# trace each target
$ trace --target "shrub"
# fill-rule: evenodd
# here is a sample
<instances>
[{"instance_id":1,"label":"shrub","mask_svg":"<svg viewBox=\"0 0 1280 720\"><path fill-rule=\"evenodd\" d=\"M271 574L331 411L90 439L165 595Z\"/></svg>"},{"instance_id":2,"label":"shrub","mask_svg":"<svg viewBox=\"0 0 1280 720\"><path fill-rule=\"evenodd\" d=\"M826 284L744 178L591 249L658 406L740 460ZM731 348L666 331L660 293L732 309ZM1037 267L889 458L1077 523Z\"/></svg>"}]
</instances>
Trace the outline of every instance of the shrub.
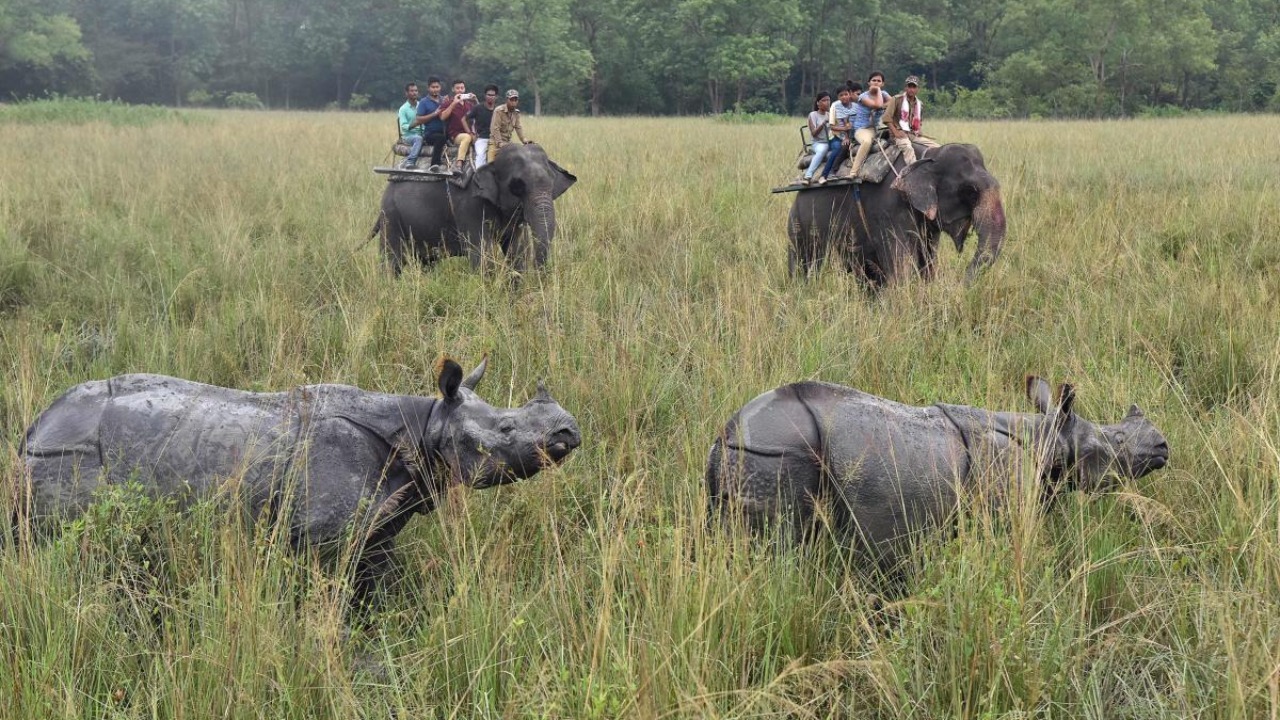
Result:
<instances>
[{"instance_id":1,"label":"shrub","mask_svg":"<svg viewBox=\"0 0 1280 720\"><path fill-rule=\"evenodd\" d=\"M353 93L350 97L347 104L348 109L353 110L368 110L370 103L370 96L367 94Z\"/></svg>"},{"instance_id":2,"label":"shrub","mask_svg":"<svg viewBox=\"0 0 1280 720\"><path fill-rule=\"evenodd\" d=\"M255 92L232 92L227 95L225 99L226 107L236 109L261 110L266 108Z\"/></svg>"},{"instance_id":3,"label":"shrub","mask_svg":"<svg viewBox=\"0 0 1280 720\"><path fill-rule=\"evenodd\" d=\"M148 105L132 105L120 101L104 100L94 97L65 97L56 95L46 98L28 100L12 104L0 105L0 122L10 122L26 124L83 124L96 121L109 123L114 126L141 126L166 121L176 120L184 123L192 120L191 116L174 109Z\"/></svg>"},{"instance_id":4,"label":"shrub","mask_svg":"<svg viewBox=\"0 0 1280 720\"><path fill-rule=\"evenodd\" d=\"M751 112L734 109L715 116L718 121L739 124L774 124L788 120L787 116L769 112Z\"/></svg>"},{"instance_id":5,"label":"shrub","mask_svg":"<svg viewBox=\"0 0 1280 720\"><path fill-rule=\"evenodd\" d=\"M937 91L931 95L936 113L940 117L975 119L1008 118L1013 114L1011 109L991 88L982 88L975 90L959 87Z\"/></svg>"},{"instance_id":6,"label":"shrub","mask_svg":"<svg viewBox=\"0 0 1280 720\"><path fill-rule=\"evenodd\" d=\"M215 99L213 95L206 90L202 89L191 90L187 95L186 99L189 105L200 107L211 105Z\"/></svg>"}]
</instances>

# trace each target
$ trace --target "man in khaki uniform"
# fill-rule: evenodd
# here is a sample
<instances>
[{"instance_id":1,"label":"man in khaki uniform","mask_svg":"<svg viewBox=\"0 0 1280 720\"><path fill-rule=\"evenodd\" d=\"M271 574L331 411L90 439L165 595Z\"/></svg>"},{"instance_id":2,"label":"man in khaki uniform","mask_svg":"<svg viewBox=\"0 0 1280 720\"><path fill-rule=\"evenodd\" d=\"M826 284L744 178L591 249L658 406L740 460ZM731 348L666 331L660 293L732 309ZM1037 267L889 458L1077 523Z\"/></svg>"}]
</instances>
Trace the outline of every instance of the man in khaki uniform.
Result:
<instances>
[{"instance_id":1,"label":"man in khaki uniform","mask_svg":"<svg viewBox=\"0 0 1280 720\"><path fill-rule=\"evenodd\" d=\"M937 142L921 134L922 112L922 105L918 97L918 76L911 75L906 78L904 92L891 98L885 108L884 120L895 146L899 147L908 166L917 160L912 142L931 148L940 146Z\"/></svg>"},{"instance_id":2,"label":"man in khaki uniform","mask_svg":"<svg viewBox=\"0 0 1280 720\"><path fill-rule=\"evenodd\" d=\"M492 162L501 149L511 143L513 131L521 142L526 144L532 142L524 137L518 108L519 94L517 90L511 89L507 91L505 104L494 109L491 122L490 139L488 150L488 161Z\"/></svg>"}]
</instances>

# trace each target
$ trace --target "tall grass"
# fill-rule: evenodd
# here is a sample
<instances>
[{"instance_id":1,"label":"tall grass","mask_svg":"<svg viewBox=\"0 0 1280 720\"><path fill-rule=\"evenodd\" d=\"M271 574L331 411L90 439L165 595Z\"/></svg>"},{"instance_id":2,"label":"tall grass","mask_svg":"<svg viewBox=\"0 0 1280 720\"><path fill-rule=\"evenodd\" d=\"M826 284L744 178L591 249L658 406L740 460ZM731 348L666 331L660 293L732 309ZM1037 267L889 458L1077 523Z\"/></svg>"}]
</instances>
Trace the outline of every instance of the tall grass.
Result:
<instances>
[{"instance_id":1,"label":"tall grass","mask_svg":"<svg viewBox=\"0 0 1280 720\"><path fill-rule=\"evenodd\" d=\"M527 119L528 131L581 180L561 200L552 267L517 286L471 273L464 259L388 279L368 235L383 184L368 168L385 160L390 116L188 111L199 122L0 124L0 438L0 477L16 477L21 431L67 386L123 372L159 372L244 389L282 389L301 382L342 382L387 392L432 394L431 364L442 350L469 362L492 353L482 393L495 404L522 403L540 377L580 421L586 443L564 467L502 491L453 491L435 514L415 520L401 538L403 569L384 609L367 628L343 620L344 579L319 560L282 551L270 534L244 528L211 507L183 516L125 493L55 541L0 551L0 715L7 717L1097 717L1275 717L1280 714L1280 418L1280 219L1278 120L1256 117L1091 123L940 123L935 136L978 144L1002 185L1010 224L1005 256L971 288L962 284L965 260L947 247L937 282L904 284L871 301L837 271L802 284L786 277L784 223L790 197L766 192L792 175L796 122L742 125L691 119ZM904 594L889 597L848 552L823 538L799 550L756 546L706 529L700 477L713 434L740 404L772 386L806 377L836 381L908 403L948 402L1027 410L1020 379L1028 371L1077 383L1084 416L1111 422L1137 401L1170 439L1171 467L1100 498L1069 497L1048 515L970 520L922 543Z\"/></svg>"}]
</instances>

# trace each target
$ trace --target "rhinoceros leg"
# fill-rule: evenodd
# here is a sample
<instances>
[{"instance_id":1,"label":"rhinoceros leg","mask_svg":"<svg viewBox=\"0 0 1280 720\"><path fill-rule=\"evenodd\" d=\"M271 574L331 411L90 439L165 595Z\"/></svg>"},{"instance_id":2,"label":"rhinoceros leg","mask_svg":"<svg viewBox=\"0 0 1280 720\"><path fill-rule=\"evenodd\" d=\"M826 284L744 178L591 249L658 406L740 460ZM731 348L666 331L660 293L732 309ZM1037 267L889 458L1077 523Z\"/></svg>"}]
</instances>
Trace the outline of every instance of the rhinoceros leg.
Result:
<instances>
[{"instance_id":1,"label":"rhinoceros leg","mask_svg":"<svg viewBox=\"0 0 1280 720\"><path fill-rule=\"evenodd\" d=\"M821 484L822 470L812 453L806 451L788 452L758 452L717 441L712 450L706 475L709 518L730 522L741 522L755 535L762 535L775 526L801 540L811 532L814 518L814 508Z\"/></svg>"}]
</instances>

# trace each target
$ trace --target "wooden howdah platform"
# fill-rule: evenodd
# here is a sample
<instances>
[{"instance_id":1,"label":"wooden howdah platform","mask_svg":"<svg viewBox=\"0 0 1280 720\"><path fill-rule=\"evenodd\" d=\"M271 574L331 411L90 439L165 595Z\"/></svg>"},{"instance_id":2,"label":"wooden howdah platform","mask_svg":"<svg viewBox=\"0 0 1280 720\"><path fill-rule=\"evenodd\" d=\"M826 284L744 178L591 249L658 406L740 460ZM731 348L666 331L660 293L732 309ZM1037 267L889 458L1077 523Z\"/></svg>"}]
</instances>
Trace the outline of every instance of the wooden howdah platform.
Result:
<instances>
[{"instance_id":1,"label":"wooden howdah platform","mask_svg":"<svg viewBox=\"0 0 1280 720\"><path fill-rule=\"evenodd\" d=\"M830 187L839 187L851 185L862 184L863 181L859 179L833 179L821 185L813 183L807 185L795 184L791 184L772 188L770 192L775 194L779 193L800 192L810 190L815 190Z\"/></svg>"},{"instance_id":2,"label":"wooden howdah platform","mask_svg":"<svg viewBox=\"0 0 1280 720\"><path fill-rule=\"evenodd\" d=\"M412 169L408 169L397 167L376 166L372 169L376 174L393 175L403 175L425 180L430 179L444 180L458 175L450 171L442 172L431 172L424 168Z\"/></svg>"}]
</instances>

